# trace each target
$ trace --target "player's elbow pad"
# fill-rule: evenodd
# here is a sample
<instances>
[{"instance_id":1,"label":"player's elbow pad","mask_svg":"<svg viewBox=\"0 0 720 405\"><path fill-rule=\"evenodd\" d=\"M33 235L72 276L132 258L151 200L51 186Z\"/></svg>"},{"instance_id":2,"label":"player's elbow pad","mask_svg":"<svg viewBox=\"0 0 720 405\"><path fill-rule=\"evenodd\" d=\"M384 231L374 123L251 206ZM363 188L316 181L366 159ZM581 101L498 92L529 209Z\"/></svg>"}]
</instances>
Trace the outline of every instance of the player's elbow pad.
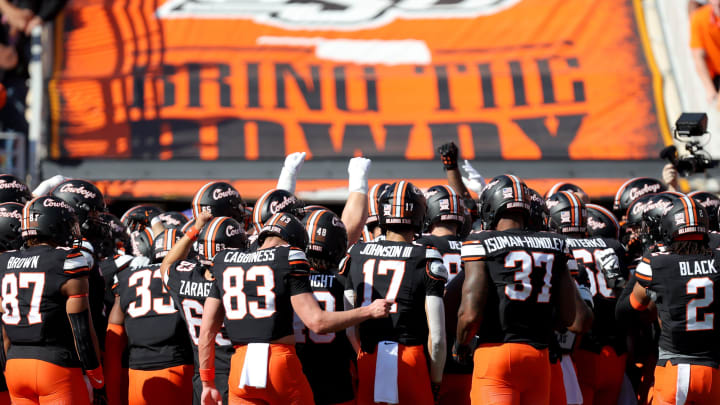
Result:
<instances>
[{"instance_id":1,"label":"player's elbow pad","mask_svg":"<svg viewBox=\"0 0 720 405\"><path fill-rule=\"evenodd\" d=\"M72 313L68 314L79 358L82 365L85 370L95 370L100 366L100 362L97 356L91 335L90 312L87 308L86 310L78 313Z\"/></svg>"}]
</instances>

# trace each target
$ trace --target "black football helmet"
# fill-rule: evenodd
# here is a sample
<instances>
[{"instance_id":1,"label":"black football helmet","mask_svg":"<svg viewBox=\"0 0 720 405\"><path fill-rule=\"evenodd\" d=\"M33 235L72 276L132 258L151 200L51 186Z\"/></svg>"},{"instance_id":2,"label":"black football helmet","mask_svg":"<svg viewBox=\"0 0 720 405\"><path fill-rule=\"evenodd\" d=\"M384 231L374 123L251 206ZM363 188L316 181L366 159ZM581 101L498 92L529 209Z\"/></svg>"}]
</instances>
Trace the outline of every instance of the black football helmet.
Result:
<instances>
[{"instance_id":1,"label":"black football helmet","mask_svg":"<svg viewBox=\"0 0 720 405\"><path fill-rule=\"evenodd\" d=\"M163 213L161 209L153 205L147 204L142 204L131 207L122 215L121 220L127 229L132 232L140 230L146 227L151 227L151 219Z\"/></svg>"},{"instance_id":2,"label":"black football helmet","mask_svg":"<svg viewBox=\"0 0 720 405\"><path fill-rule=\"evenodd\" d=\"M286 190L278 189L273 189L268 191L259 198L253 208L253 225L257 233L263 228L266 221L275 214L282 212L289 213L298 218L302 217L304 204L293 194Z\"/></svg>"},{"instance_id":3,"label":"black football helmet","mask_svg":"<svg viewBox=\"0 0 720 405\"><path fill-rule=\"evenodd\" d=\"M6 202L4 203L0 203L0 251L5 251L19 249L22 244L21 229L20 231L24 205L16 202Z\"/></svg>"},{"instance_id":4,"label":"black football helmet","mask_svg":"<svg viewBox=\"0 0 720 405\"><path fill-rule=\"evenodd\" d=\"M550 196L546 202L548 210L548 228L553 231L562 234L585 234L587 230L586 226L587 216L587 211L584 203L573 191L560 191Z\"/></svg>"},{"instance_id":5,"label":"black football helmet","mask_svg":"<svg viewBox=\"0 0 720 405\"><path fill-rule=\"evenodd\" d=\"M243 225L233 218L224 216L214 218L206 224L199 234L197 239L193 245L193 250L195 251L200 262L206 265L210 264L217 253L225 249L230 248L245 250L247 247L247 237Z\"/></svg>"},{"instance_id":6,"label":"black football helmet","mask_svg":"<svg viewBox=\"0 0 720 405\"><path fill-rule=\"evenodd\" d=\"M77 217L74 210L71 205L59 198L54 196L47 195L33 199L26 204L23 209L21 229L21 235L24 240L34 238L38 238L49 241L59 246L69 247L73 246L73 241L80 238L80 232Z\"/></svg>"},{"instance_id":7,"label":"black football helmet","mask_svg":"<svg viewBox=\"0 0 720 405\"><path fill-rule=\"evenodd\" d=\"M306 249L306 254L308 258L316 258L320 260L325 261L334 267L339 263L348 247L348 241L347 230L339 217L331 211L324 209L312 211L304 218L302 222L308 236L308 241Z\"/></svg>"},{"instance_id":8,"label":"black football helmet","mask_svg":"<svg viewBox=\"0 0 720 405\"><path fill-rule=\"evenodd\" d=\"M386 183L379 184L375 184L369 191L368 196L368 216L366 220L366 226L371 232L374 227L378 226L381 214L381 208L379 204L379 199L381 195L385 192L390 185Z\"/></svg>"},{"instance_id":9,"label":"black football helmet","mask_svg":"<svg viewBox=\"0 0 720 405\"><path fill-rule=\"evenodd\" d=\"M112 242L113 250L130 250L131 245L130 236L125 226L119 218L112 214L107 212L98 214L102 221L108 224L110 231L110 235Z\"/></svg>"},{"instance_id":10,"label":"black football helmet","mask_svg":"<svg viewBox=\"0 0 720 405\"><path fill-rule=\"evenodd\" d=\"M294 215L284 212L280 212L271 216L260 231L258 235L258 246L262 246L266 238L270 236L275 236L279 237L294 247L305 250L308 243L308 236L303 225Z\"/></svg>"},{"instance_id":11,"label":"black football helmet","mask_svg":"<svg viewBox=\"0 0 720 405\"><path fill-rule=\"evenodd\" d=\"M32 195L27 185L22 182L15 176L8 174L0 174L0 203L9 202L15 202L23 204L32 199Z\"/></svg>"},{"instance_id":12,"label":"black football helmet","mask_svg":"<svg viewBox=\"0 0 720 405\"><path fill-rule=\"evenodd\" d=\"M545 198L547 200L553 195L561 191L567 191L579 193L586 194L583 189L576 185L571 183L565 182L558 182L551 187L546 193Z\"/></svg>"},{"instance_id":13,"label":"black football helmet","mask_svg":"<svg viewBox=\"0 0 720 405\"><path fill-rule=\"evenodd\" d=\"M672 205L661 219L661 226L662 242L668 246L676 239L693 234L698 234L707 240L708 224L708 215L704 207L698 203L693 198L686 196L682 196L674 199Z\"/></svg>"},{"instance_id":14,"label":"black football helmet","mask_svg":"<svg viewBox=\"0 0 720 405\"><path fill-rule=\"evenodd\" d=\"M140 256L150 258L152 258L153 254L153 246L154 236L151 228L147 227L137 231L131 232L130 236L131 244L131 252L133 256Z\"/></svg>"},{"instance_id":15,"label":"black football helmet","mask_svg":"<svg viewBox=\"0 0 720 405\"><path fill-rule=\"evenodd\" d=\"M426 212L426 200L424 194L418 188L408 181L401 181L391 184L383 193L379 199L379 205L382 211L379 221L379 225L384 228L395 226L410 226L417 232L421 231L424 223L424 219Z\"/></svg>"},{"instance_id":16,"label":"black football helmet","mask_svg":"<svg viewBox=\"0 0 720 405\"><path fill-rule=\"evenodd\" d=\"M516 210L522 213L527 220L530 214L530 198L527 187L520 179L513 175L501 175L494 178L486 185L481 193L480 200L480 217L483 225L483 229L490 230L494 228L501 213L507 210Z\"/></svg>"},{"instance_id":17,"label":"black football helmet","mask_svg":"<svg viewBox=\"0 0 720 405\"><path fill-rule=\"evenodd\" d=\"M588 236L606 238L619 240L620 236L620 225L614 214L609 210L599 205L593 204L586 204L587 214L587 230Z\"/></svg>"},{"instance_id":18,"label":"black football helmet","mask_svg":"<svg viewBox=\"0 0 720 405\"><path fill-rule=\"evenodd\" d=\"M653 194L648 196L644 206L642 217L643 235L641 239L646 246L650 246L662 242L662 219L672 206L675 199L683 196L683 194L671 192L661 192L663 193Z\"/></svg>"},{"instance_id":19,"label":"black football helmet","mask_svg":"<svg viewBox=\"0 0 720 405\"><path fill-rule=\"evenodd\" d=\"M177 242L183 235L179 229L167 229L155 237L153 244L153 254L151 258L152 263L160 263Z\"/></svg>"},{"instance_id":20,"label":"black football helmet","mask_svg":"<svg viewBox=\"0 0 720 405\"><path fill-rule=\"evenodd\" d=\"M706 210L708 214L709 229L712 231L720 231L720 225L718 215L718 211L720 208L720 197L712 193L701 191L694 191L688 194L688 196L694 199L702 205Z\"/></svg>"},{"instance_id":21,"label":"black football helmet","mask_svg":"<svg viewBox=\"0 0 720 405\"><path fill-rule=\"evenodd\" d=\"M549 214L545 199L536 190L528 188L528 190L530 197L530 214L528 224L528 229L535 231L542 231L547 229L547 223Z\"/></svg>"},{"instance_id":22,"label":"black football helmet","mask_svg":"<svg viewBox=\"0 0 720 405\"><path fill-rule=\"evenodd\" d=\"M188 218L182 213L177 211L170 211L159 214L158 217L162 222L166 229L180 229L188 222Z\"/></svg>"},{"instance_id":23,"label":"black football helmet","mask_svg":"<svg viewBox=\"0 0 720 405\"><path fill-rule=\"evenodd\" d=\"M458 231L460 231L465 221L465 208L462 199L452 187L444 185L437 185L429 188L425 194L427 207L426 210L423 232L429 232L434 223L447 221L455 223L458 227Z\"/></svg>"},{"instance_id":24,"label":"black football helmet","mask_svg":"<svg viewBox=\"0 0 720 405\"><path fill-rule=\"evenodd\" d=\"M245 214L245 203L240 194L232 185L226 182L214 181L206 184L199 189L193 197L192 206L193 217L197 218L200 212L211 212L214 217L229 216L242 224Z\"/></svg>"},{"instance_id":25,"label":"black football helmet","mask_svg":"<svg viewBox=\"0 0 720 405\"><path fill-rule=\"evenodd\" d=\"M99 246L103 240L110 238L110 232L109 225L101 220L99 216L100 213L106 211L106 207L103 195L97 187L88 181L77 179L70 179L60 184L52 191L52 195L61 199L68 203L74 210L77 216L80 227L81 235L88 240L99 250Z\"/></svg>"},{"instance_id":26,"label":"black football helmet","mask_svg":"<svg viewBox=\"0 0 720 405\"><path fill-rule=\"evenodd\" d=\"M629 208L633 201L645 195L662 192L667 190L665 185L657 179L644 177L638 177L626 181L618 190L615 196L613 206L613 210L616 216L623 216L627 214Z\"/></svg>"}]
</instances>

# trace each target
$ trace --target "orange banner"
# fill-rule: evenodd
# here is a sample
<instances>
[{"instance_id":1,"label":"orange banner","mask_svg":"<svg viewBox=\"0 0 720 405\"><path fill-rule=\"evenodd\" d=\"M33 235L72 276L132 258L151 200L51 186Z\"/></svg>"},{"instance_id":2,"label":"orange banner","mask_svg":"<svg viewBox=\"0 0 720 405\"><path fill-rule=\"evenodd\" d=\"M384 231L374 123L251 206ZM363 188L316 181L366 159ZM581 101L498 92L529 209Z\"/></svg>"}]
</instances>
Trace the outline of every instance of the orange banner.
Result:
<instances>
[{"instance_id":1,"label":"orange banner","mask_svg":"<svg viewBox=\"0 0 720 405\"><path fill-rule=\"evenodd\" d=\"M293 151L307 151L309 159L360 155L398 159L434 159L436 145L455 140L466 159L611 159L626 160L656 158L667 130L642 41L632 0L456 0L452 1L384 0L365 1L197 0L144 1L140 0L70 0L58 41L58 56L51 88L53 125L52 158L245 159L280 158Z\"/></svg>"}]
</instances>

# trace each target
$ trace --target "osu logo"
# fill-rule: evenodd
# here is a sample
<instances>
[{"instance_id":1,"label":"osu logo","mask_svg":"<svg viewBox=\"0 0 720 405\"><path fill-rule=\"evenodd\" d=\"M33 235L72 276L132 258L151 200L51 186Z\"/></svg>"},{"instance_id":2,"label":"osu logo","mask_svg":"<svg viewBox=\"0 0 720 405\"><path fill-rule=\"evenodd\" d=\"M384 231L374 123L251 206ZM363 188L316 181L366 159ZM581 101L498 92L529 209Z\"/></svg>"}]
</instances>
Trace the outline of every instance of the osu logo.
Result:
<instances>
[{"instance_id":1,"label":"osu logo","mask_svg":"<svg viewBox=\"0 0 720 405\"><path fill-rule=\"evenodd\" d=\"M231 18L252 19L259 23L278 26L288 29L339 29L380 27L398 19L457 18L469 18L497 13L520 2L522 0L458 0L444 1L436 0L419 2L415 0L308 0L301 2L290 0L170 0L157 9L157 17L162 18Z\"/></svg>"}]
</instances>

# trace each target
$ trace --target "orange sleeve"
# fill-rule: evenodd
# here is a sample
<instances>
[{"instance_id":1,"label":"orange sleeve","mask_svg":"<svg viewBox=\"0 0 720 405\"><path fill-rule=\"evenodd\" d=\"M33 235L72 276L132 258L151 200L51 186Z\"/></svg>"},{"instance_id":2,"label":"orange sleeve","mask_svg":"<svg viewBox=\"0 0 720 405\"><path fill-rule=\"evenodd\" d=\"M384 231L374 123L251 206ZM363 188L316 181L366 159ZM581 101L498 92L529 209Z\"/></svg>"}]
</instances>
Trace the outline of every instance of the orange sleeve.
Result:
<instances>
[{"instance_id":1,"label":"orange sleeve","mask_svg":"<svg viewBox=\"0 0 720 405\"><path fill-rule=\"evenodd\" d=\"M710 18L706 14L703 9L699 9L691 15L690 32L690 49L703 49L702 38L703 23L702 19L705 18L705 19Z\"/></svg>"},{"instance_id":2,"label":"orange sleeve","mask_svg":"<svg viewBox=\"0 0 720 405\"><path fill-rule=\"evenodd\" d=\"M123 326L116 324L108 324L105 343L104 364L104 371L106 386L106 390L108 401L108 405L128 405L128 370L123 368L122 361L124 351L127 344L127 337Z\"/></svg>"}]
</instances>

